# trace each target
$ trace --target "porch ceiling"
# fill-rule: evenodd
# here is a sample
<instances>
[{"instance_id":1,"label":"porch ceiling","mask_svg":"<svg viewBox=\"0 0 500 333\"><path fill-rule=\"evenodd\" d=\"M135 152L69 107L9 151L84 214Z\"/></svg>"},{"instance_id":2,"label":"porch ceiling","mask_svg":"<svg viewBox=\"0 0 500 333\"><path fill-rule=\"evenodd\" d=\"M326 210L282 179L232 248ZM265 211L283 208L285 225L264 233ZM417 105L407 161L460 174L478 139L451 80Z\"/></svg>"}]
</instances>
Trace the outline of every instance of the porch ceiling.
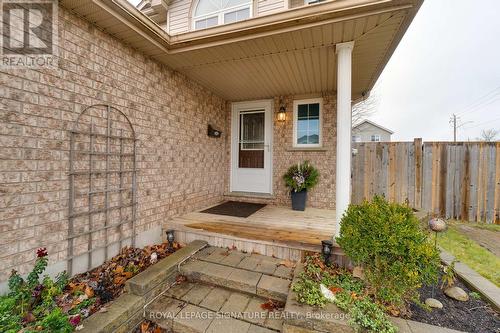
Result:
<instances>
[{"instance_id":1,"label":"porch ceiling","mask_svg":"<svg viewBox=\"0 0 500 333\"><path fill-rule=\"evenodd\" d=\"M228 100L248 100L290 94L303 94L336 90L336 67L335 44L355 40L355 47L353 51L353 97L360 96L362 92L370 90L379 73L386 53L394 37L394 34L404 21L408 11L396 11L342 22L327 24L233 43L166 56L159 57L166 61L169 56L172 67L208 87Z\"/></svg>"},{"instance_id":2,"label":"porch ceiling","mask_svg":"<svg viewBox=\"0 0 500 333\"><path fill-rule=\"evenodd\" d=\"M335 44L354 40L352 86L353 101L365 92L369 92L416 13L423 0L337 0L265 17L261 17L238 23L170 37L150 20L122 0L61 0L62 5L80 14L112 34L205 86L229 101L257 99L290 94L298 95L336 90L336 69Z\"/></svg>"}]
</instances>

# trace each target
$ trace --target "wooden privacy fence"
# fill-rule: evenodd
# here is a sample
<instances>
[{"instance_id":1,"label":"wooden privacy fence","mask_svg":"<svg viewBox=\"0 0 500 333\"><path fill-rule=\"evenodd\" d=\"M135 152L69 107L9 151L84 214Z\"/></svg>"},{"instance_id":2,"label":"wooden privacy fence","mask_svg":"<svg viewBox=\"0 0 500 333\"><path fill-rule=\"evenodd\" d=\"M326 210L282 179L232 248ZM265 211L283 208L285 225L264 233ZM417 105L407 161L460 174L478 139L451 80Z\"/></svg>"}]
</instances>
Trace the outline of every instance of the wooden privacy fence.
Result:
<instances>
[{"instance_id":1,"label":"wooden privacy fence","mask_svg":"<svg viewBox=\"0 0 500 333\"><path fill-rule=\"evenodd\" d=\"M422 143L422 139L416 139L412 142L384 142L354 143L352 148L357 149L352 161L352 203L359 203L365 199L370 199L376 194L383 194L388 200L402 203L407 202L414 208L421 209L437 216L472 221L492 223L500 223L500 142L428 142Z\"/></svg>"}]
</instances>

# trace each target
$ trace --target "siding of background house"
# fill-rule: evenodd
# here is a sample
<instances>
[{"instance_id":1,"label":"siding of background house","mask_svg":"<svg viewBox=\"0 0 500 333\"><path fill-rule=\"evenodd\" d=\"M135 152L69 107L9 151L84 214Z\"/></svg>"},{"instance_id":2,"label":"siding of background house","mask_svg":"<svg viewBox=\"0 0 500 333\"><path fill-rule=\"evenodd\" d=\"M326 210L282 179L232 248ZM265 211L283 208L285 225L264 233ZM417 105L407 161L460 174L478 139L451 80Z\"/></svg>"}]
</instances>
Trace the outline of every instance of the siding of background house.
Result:
<instances>
[{"instance_id":1,"label":"siding of background house","mask_svg":"<svg viewBox=\"0 0 500 333\"><path fill-rule=\"evenodd\" d=\"M380 142L386 142L391 141L391 133L369 123L363 123L353 128L352 133L353 136L358 136L361 138L361 142L367 142L371 141L371 135L380 135Z\"/></svg>"}]
</instances>

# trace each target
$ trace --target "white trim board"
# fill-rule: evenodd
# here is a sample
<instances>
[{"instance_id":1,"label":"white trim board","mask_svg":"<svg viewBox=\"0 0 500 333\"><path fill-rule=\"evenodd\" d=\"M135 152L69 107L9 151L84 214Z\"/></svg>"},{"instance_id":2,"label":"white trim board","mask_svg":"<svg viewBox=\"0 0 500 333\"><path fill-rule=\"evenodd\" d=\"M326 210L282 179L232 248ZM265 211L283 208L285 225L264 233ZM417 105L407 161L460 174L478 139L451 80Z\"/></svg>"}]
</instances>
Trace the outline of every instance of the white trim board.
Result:
<instances>
[{"instance_id":1,"label":"white trim board","mask_svg":"<svg viewBox=\"0 0 500 333\"><path fill-rule=\"evenodd\" d=\"M308 99L298 99L293 101L293 141L292 146L295 148L321 148L323 140L322 135L323 137L323 98L310 98ZM312 104L314 103L319 103L319 140L318 144L297 144L297 131L298 109L298 104Z\"/></svg>"},{"instance_id":2,"label":"white trim board","mask_svg":"<svg viewBox=\"0 0 500 333\"><path fill-rule=\"evenodd\" d=\"M231 134L230 183L230 192L249 192L271 194L273 193L273 130L274 124L273 99L263 100L239 102L232 103L231 110ZM265 132L264 169L242 169L238 168L238 156L239 134L239 112L250 111L254 110L264 110L265 114ZM265 179L261 178L256 177L265 177Z\"/></svg>"}]
</instances>

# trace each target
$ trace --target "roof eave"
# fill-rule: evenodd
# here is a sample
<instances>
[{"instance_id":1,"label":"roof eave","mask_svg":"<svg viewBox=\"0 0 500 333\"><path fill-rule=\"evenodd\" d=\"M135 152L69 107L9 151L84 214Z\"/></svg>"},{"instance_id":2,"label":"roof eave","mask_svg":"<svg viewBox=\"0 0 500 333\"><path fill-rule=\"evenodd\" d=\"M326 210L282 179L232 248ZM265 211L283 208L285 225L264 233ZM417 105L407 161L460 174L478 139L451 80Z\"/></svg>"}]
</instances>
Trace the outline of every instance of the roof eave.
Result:
<instances>
[{"instance_id":1,"label":"roof eave","mask_svg":"<svg viewBox=\"0 0 500 333\"><path fill-rule=\"evenodd\" d=\"M362 125L366 123L373 125L373 126L378 128L388 133L393 134L395 133L393 131L378 124L374 122L367 119L364 120L352 128L355 129Z\"/></svg>"},{"instance_id":2,"label":"roof eave","mask_svg":"<svg viewBox=\"0 0 500 333\"><path fill-rule=\"evenodd\" d=\"M301 7L270 15L258 17L232 24L217 26L213 28L189 32L177 35L171 36L161 27L126 0L80 0L77 7L68 9L78 14L79 9L85 8L84 3L92 3L100 7L119 21L126 25L131 29L140 34L148 37L166 53L177 53L193 49L213 46L215 42L222 43L229 43L234 42L236 38L255 38L265 34L275 34L283 32L283 29L291 29L295 30L316 24L320 25L335 20L347 20L364 15L407 9L414 10L415 3L419 7L423 0L360 0L326 1L314 5ZM400 32L394 47L395 48L415 15L411 15L404 30ZM66 0L60 0L61 5L65 6L76 1ZM99 25L99 21L94 23Z\"/></svg>"}]
</instances>

